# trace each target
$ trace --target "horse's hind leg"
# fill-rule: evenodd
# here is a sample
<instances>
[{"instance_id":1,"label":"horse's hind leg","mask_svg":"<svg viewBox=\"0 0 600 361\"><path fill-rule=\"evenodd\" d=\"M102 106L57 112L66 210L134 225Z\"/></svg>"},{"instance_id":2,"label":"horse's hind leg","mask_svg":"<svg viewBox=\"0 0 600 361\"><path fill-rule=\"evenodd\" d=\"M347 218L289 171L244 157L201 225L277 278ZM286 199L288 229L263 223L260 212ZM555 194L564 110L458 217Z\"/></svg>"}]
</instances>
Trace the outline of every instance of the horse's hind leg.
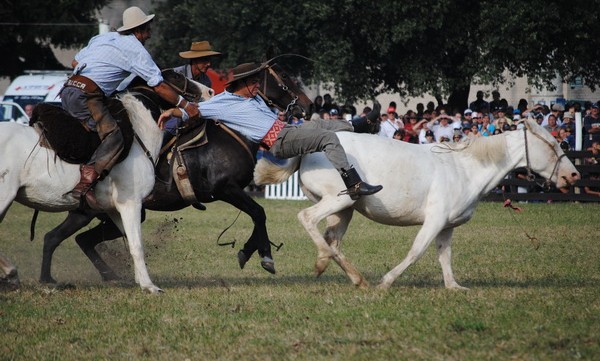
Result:
<instances>
[{"instance_id":1,"label":"horse's hind leg","mask_svg":"<svg viewBox=\"0 0 600 361\"><path fill-rule=\"evenodd\" d=\"M109 281L118 280L119 278L115 273L101 257L96 250L95 247L99 244L105 241L115 239L124 235L110 218L105 220L93 228L82 233L76 236L76 242L93 264L100 274L104 282L105 281Z\"/></svg>"},{"instance_id":2,"label":"horse's hind leg","mask_svg":"<svg viewBox=\"0 0 600 361\"><path fill-rule=\"evenodd\" d=\"M326 219L327 223L327 227L323 233L323 237L329 246L338 254L338 258L334 257L333 260L337 262L343 269L345 266L336 260L340 259L344 259L345 264L349 262L346 257L342 253L342 239L346 233L354 212L354 208L347 208L331 215ZM321 259L322 270L321 273L325 272L330 258L325 259ZM361 282L367 287L367 281L363 279Z\"/></svg>"},{"instance_id":3,"label":"horse's hind leg","mask_svg":"<svg viewBox=\"0 0 600 361\"><path fill-rule=\"evenodd\" d=\"M298 218L311 237L318 250L318 254L315 269L317 276L321 275L328 266L330 259L333 259L345 272L354 284L362 288L366 287L369 285L360 273L345 257L339 250L339 242L341 242L341 237L345 232L351 219L352 213L352 209L348 210L346 209L353 204L347 197L324 197L316 204L299 212ZM331 216L334 218L328 219L328 228L325 232L322 236L317 226L322 219Z\"/></svg>"},{"instance_id":4,"label":"horse's hind leg","mask_svg":"<svg viewBox=\"0 0 600 361\"><path fill-rule=\"evenodd\" d=\"M17 269L9 259L0 253L0 268L4 274L3 276L0 276L0 284L4 284L13 287L18 287L20 283Z\"/></svg>"},{"instance_id":5,"label":"horse's hind leg","mask_svg":"<svg viewBox=\"0 0 600 361\"><path fill-rule=\"evenodd\" d=\"M43 254L41 271L40 282L45 283L56 283L55 279L51 276L51 266L53 254L55 250L63 241L88 224L93 218L93 216L84 212L73 211L69 213L66 219L58 226L46 234L44 238Z\"/></svg>"},{"instance_id":6,"label":"horse's hind leg","mask_svg":"<svg viewBox=\"0 0 600 361\"><path fill-rule=\"evenodd\" d=\"M467 290L468 288L463 287L458 284L455 280L452 268L451 262L451 258L452 254L451 251L453 228L443 230L436 238L436 245L438 256L438 258L442 268L445 287L449 289L460 289Z\"/></svg>"}]
</instances>

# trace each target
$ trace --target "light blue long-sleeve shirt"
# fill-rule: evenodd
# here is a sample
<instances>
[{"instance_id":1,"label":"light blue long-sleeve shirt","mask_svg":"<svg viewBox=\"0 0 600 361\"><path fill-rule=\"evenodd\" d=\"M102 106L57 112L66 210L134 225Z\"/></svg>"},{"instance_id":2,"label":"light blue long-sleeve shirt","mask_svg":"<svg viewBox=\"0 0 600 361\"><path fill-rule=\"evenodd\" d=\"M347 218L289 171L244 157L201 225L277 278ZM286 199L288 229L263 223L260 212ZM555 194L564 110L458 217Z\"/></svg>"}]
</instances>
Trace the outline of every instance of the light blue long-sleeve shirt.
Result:
<instances>
[{"instance_id":1,"label":"light blue long-sleeve shirt","mask_svg":"<svg viewBox=\"0 0 600 361\"><path fill-rule=\"evenodd\" d=\"M161 72L144 46L134 35L121 35L116 32L110 32L93 37L89 42L74 58L78 63L75 72L82 70L79 74L87 77L94 81L107 96L113 93L124 79L131 74L135 74L145 80L150 87L156 86L163 81Z\"/></svg>"},{"instance_id":2,"label":"light blue long-sleeve shirt","mask_svg":"<svg viewBox=\"0 0 600 361\"><path fill-rule=\"evenodd\" d=\"M252 98L247 98L225 91L204 102L199 103L199 109L202 117L220 120L229 127L239 132L254 142L260 142L273 125L278 116L269 108L260 96Z\"/></svg>"}]
</instances>

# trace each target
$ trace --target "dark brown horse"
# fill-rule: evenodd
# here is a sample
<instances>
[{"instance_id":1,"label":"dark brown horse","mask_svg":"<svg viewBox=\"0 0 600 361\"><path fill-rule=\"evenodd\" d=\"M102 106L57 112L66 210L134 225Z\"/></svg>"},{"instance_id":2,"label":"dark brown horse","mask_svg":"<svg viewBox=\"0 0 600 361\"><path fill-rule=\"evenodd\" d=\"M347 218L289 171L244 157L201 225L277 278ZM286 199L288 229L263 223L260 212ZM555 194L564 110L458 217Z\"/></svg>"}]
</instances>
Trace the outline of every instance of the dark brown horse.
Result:
<instances>
[{"instance_id":1,"label":"dark brown horse","mask_svg":"<svg viewBox=\"0 0 600 361\"><path fill-rule=\"evenodd\" d=\"M250 216L254 224L253 232L238 254L238 261L242 268L255 251L259 252L262 268L275 274L270 242L266 227L266 217L264 209L243 190L252 180L258 146L241 135L211 120L203 119L209 144L189 149L182 154L187 164L188 175L197 202L209 203L219 200L229 203ZM51 264L53 253L59 244L88 224L96 217L102 222L93 228L76 236L77 243L99 271L104 280L111 280L119 278L95 251L95 246L104 241L120 237L121 233L107 216L90 211L79 210L70 212L64 222L44 236L43 257L40 282L55 283L51 275ZM281 70L277 65L273 63L263 73L261 93L269 104L287 111L297 106L308 111L311 102L296 82ZM175 211L197 204L184 199L171 179L171 165L167 162L166 157L161 157L156 169L156 180L153 192L144 202L144 208L159 211ZM134 87L131 91L138 93L138 97L157 119L160 109L166 107L154 93L146 89ZM179 140L180 143L196 135L197 131L184 134ZM180 84L179 88L183 89L184 84Z\"/></svg>"}]
</instances>

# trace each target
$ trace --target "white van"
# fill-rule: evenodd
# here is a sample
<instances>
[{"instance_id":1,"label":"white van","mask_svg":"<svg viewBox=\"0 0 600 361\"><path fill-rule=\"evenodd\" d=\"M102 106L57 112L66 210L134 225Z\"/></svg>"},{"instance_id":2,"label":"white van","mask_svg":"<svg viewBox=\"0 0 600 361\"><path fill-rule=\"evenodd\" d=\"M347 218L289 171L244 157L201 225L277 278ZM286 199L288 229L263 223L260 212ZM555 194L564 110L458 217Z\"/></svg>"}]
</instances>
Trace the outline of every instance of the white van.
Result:
<instances>
[{"instance_id":1,"label":"white van","mask_svg":"<svg viewBox=\"0 0 600 361\"><path fill-rule=\"evenodd\" d=\"M0 122L6 121L11 122L16 122L20 124L27 125L29 124L29 117L26 113L24 109L18 104L13 102L5 101L0 101Z\"/></svg>"},{"instance_id":2,"label":"white van","mask_svg":"<svg viewBox=\"0 0 600 361\"><path fill-rule=\"evenodd\" d=\"M66 70L60 71L39 71L33 70L31 71L26 71L24 75L19 76L12 81L1 100L13 102L18 104L24 109L29 104L36 104L42 102L47 102L59 105L61 101L58 95L63 85L71 72Z\"/></svg>"}]
</instances>

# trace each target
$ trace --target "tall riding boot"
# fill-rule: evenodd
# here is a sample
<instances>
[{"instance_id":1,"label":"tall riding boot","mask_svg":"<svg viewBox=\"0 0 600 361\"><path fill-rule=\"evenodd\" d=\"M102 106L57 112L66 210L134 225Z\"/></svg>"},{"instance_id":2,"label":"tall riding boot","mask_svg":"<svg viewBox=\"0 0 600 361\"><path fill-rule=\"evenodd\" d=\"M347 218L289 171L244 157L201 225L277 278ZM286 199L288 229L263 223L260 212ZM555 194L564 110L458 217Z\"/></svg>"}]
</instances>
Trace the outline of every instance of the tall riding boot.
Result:
<instances>
[{"instance_id":1,"label":"tall riding boot","mask_svg":"<svg viewBox=\"0 0 600 361\"><path fill-rule=\"evenodd\" d=\"M373 186L368 184L361 179L357 172L355 168L351 168L347 170L342 169L341 175L343 179L345 184L348 188L339 194L348 194L352 200L356 200L360 198L360 196L367 195L371 195L380 191L383 187L380 185Z\"/></svg>"},{"instance_id":2,"label":"tall riding boot","mask_svg":"<svg viewBox=\"0 0 600 361\"><path fill-rule=\"evenodd\" d=\"M365 116L357 118L351 120L355 133L369 133L374 134L379 132L379 118L381 109L381 105L376 100L374 103L373 110Z\"/></svg>"},{"instance_id":3,"label":"tall riding boot","mask_svg":"<svg viewBox=\"0 0 600 361\"><path fill-rule=\"evenodd\" d=\"M100 209L100 208L95 197L93 186L94 187L100 175L95 171L95 166L93 165L83 164L85 165L81 165L80 170L81 174L80 181L75 187L72 192L73 197L80 200L83 205L83 195L85 198L85 200L90 207L94 209Z\"/></svg>"}]
</instances>

